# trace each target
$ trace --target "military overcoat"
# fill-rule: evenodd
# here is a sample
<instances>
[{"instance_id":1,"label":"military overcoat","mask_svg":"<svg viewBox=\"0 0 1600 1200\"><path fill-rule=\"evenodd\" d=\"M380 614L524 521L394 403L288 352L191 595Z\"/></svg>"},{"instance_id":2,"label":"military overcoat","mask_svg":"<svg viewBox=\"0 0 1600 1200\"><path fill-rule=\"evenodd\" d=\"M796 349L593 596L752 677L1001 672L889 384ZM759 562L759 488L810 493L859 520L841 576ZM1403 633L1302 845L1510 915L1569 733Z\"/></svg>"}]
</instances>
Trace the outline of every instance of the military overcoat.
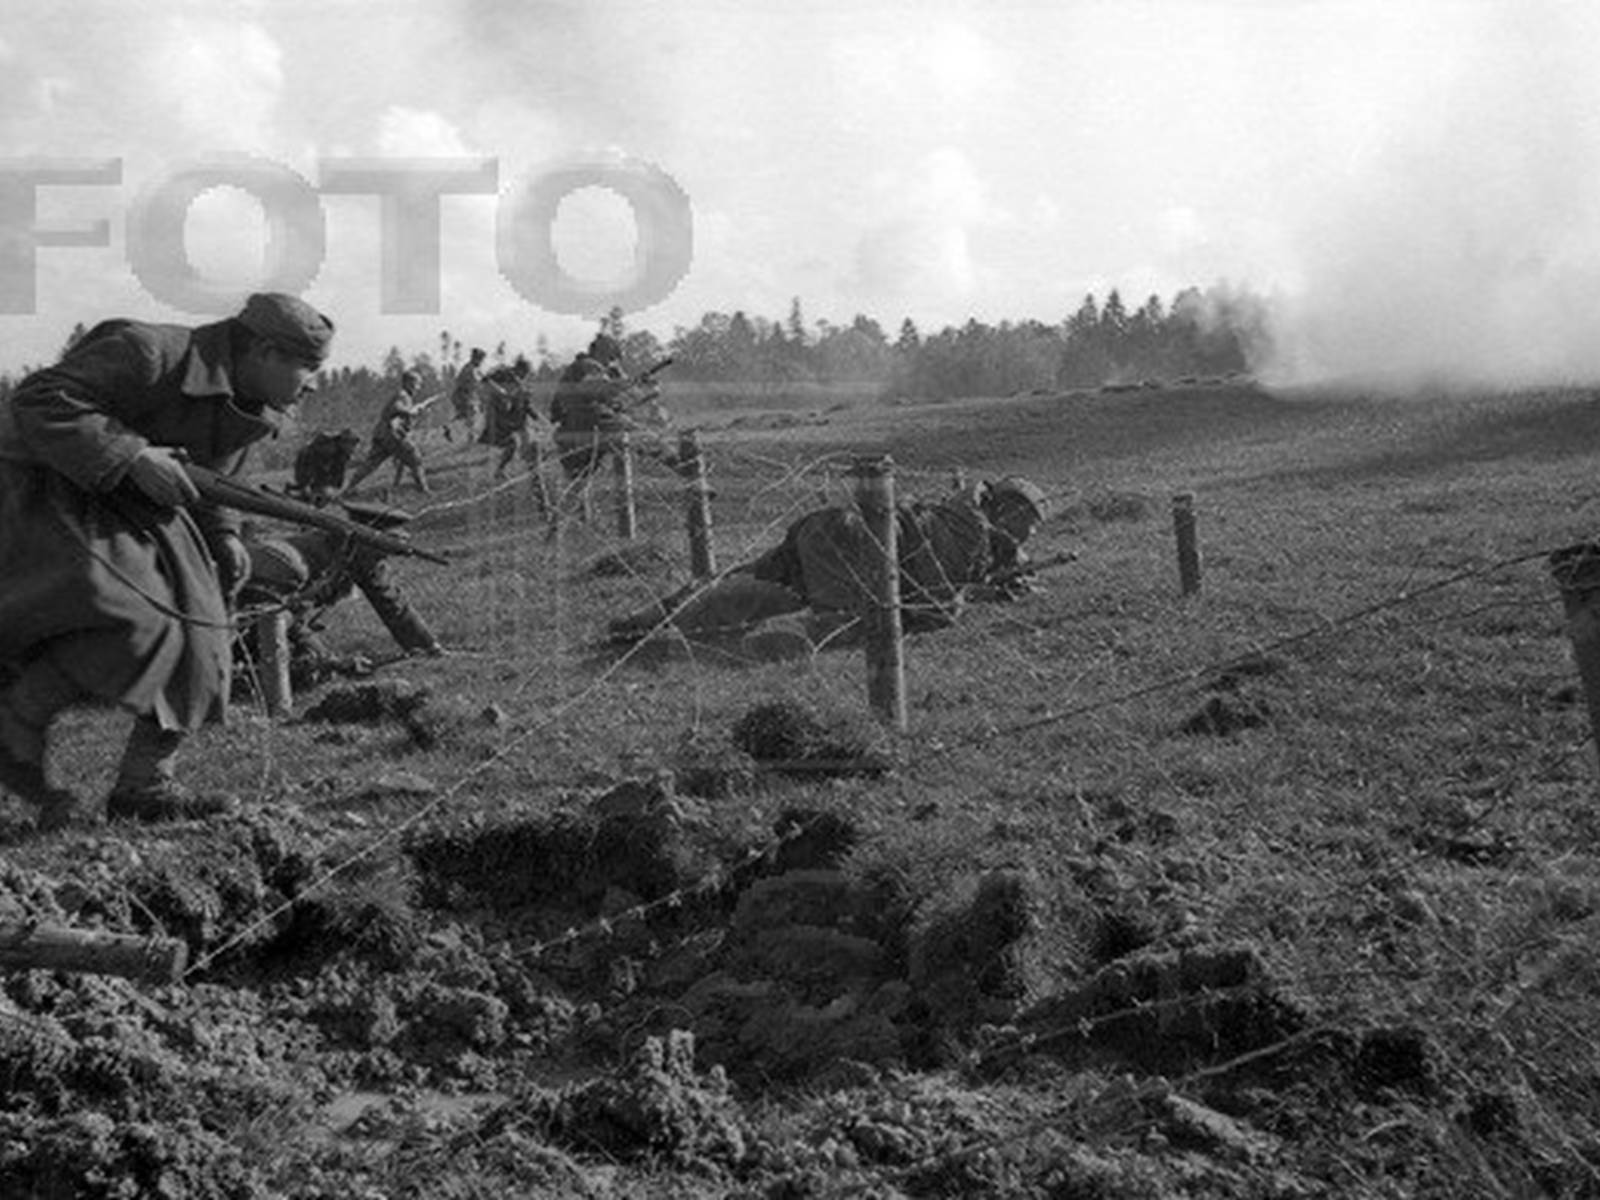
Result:
<instances>
[{"instance_id":1,"label":"military overcoat","mask_svg":"<svg viewBox=\"0 0 1600 1200\"><path fill-rule=\"evenodd\" d=\"M125 478L132 460L148 445L181 448L191 461L229 475L241 472L250 444L277 432L272 416L245 411L235 394L228 322L191 328L118 320L96 325L55 364L25 377L0 412L0 662L23 663L44 652L91 694L156 718L165 729L190 729L225 712L231 629L208 539L238 526L235 515L202 504L165 511L148 500Z\"/></svg>"}]
</instances>

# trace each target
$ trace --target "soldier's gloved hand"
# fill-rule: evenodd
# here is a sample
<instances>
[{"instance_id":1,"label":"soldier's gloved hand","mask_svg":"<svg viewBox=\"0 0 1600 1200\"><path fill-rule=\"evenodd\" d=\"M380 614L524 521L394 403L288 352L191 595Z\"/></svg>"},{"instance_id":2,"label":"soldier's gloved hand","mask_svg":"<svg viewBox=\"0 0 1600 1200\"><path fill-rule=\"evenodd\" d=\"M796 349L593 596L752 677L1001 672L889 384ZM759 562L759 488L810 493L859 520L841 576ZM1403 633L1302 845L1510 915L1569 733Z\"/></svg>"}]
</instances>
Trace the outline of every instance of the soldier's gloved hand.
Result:
<instances>
[{"instance_id":1,"label":"soldier's gloved hand","mask_svg":"<svg viewBox=\"0 0 1600 1200\"><path fill-rule=\"evenodd\" d=\"M147 446L138 453L127 468L126 476L141 493L163 508L173 508L193 502L200 496L197 488L184 469L182 451L160 446Z\"/></svg>"},{"instance_id":2,"label":"soldier's gloved hand","mask_svg":"<svg viewBox=\"0 0 1600 1200\"><path fill-rule=\"evenodd\" d=\"M239 595L250 574L252 565L251 557L239 534L228 530L216 538L213 551L216 562L220 587L230 609L236 607Z\"/></svg>"}]
</instances>

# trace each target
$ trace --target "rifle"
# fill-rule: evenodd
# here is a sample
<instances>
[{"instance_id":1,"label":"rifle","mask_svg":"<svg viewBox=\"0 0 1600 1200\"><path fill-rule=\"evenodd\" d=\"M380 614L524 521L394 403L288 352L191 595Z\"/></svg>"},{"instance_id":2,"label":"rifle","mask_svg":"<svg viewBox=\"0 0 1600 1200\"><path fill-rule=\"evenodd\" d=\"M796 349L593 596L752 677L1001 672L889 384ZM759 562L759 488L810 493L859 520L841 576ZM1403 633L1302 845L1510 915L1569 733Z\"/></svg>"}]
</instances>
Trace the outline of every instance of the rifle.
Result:
<instances>
[{"instance_id":1,"label":"rifle","mask_svg":"<svg viewBox=\"0 0 1600 1200\"><path fill-rule=\"evenodd\" d=\"M184 469L204 500L222 507L276 518L300 525L314 527L340 535L354 542L388 554L416 557L442 565L449 565L449 559L418 548L402 537L364 525L349 518L242 482L195 464L185 462Z\"/></svg>"},{"instance_id":2,"label":"rifle","mask_svg":"<svg viewBox=\"0 0 1600 1200\"><path fill-rule=\"evenodd\" d=\"M1039 572L1077 561L1079 556L1075 551L1062 551L1040 560L1026 562L992 574L983 581L988 586L1003 587L1028 580Z\"/></svg>"},{"instance_id":3,"label":"rifle","mask_svg":"<svg viewBox=\"0 0 1600 1200\"><path fill-rule=\"evenodd\" d=\"M655 363L632 379L620 390L619 396L639 389L639 395L623 404L624 409L630 409L648 402L655 397L651 389L655 376L674 362L674 356L667 356Z\"/></svg>"},{"instance_id":4,"label":"rifle","mask_svg":"<svg viewBox=\"0 0 1600 1200\"><path fill-rule=\"evenodd\" d=\"M646 383L652 380L654 376L672 364L675 360L674 356L667 356L658 361L637 376L633 381L635 385Z\"/></svg>"}]
</instances>

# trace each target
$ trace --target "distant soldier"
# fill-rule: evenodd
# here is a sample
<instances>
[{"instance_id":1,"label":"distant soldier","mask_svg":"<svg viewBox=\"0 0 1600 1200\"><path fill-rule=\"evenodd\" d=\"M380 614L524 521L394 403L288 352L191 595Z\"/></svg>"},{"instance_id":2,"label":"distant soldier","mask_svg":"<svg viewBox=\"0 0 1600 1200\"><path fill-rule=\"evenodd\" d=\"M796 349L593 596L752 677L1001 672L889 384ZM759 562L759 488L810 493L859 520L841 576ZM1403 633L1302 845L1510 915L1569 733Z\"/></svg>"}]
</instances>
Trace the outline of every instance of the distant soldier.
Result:
<instances>
[{"instance_id":1,"label":"distant soldier","mask_svg":"<svg viewBox=\"0 0 1600 1200\"><path fill-rule=\"evenodd\" d=\"M559 460L567 481L581 488L587 513L587 489L603 462L620 454L625 435L640 435L627 442L633 451L676 470L680 465L677 453L662 437L668 421L657 400L660 390L650 372L631 380L622 369L620 345L609 335L599 334L560 376L552 399L551 414Z\"/></svg>"},{"instance_id":2,"label":"distant soldier","mask_svg":"<svg viewBox=\"0 0 1600 1200\"><path fill-rule=\"evenodd\" d=\"M852 638L860 616L872 601L870 585L879 551L858 510L836 506L810 512L793 523L779 545L710 584L691 584L668 599L611 623L614 640L635 640L666 624L692 637L740 636L755 630L771 618L808 610L807 637L815 645ZM1027 479L1008 477L998 481L966 486L939 501L899 503L896 514L902 617L907 632L944 628L953 622L967 599L1007 599L1027 591L1028 558L1022 547L1044 519L1047 507L1044 491Z\"/></svg>"},{"instance_id":3,"label":"distant soldier","mask_svg":"<svg viewBox=\"0 0 1600 1200\"><path fill-rule=\"evenodd\" d=\"M495 480L503 479L506 468L520 449L525 453L531 444L531 423L537 419L529 389L531 365L525 357L519 355L512 365L497 367L484 376L481 382L484 398L483 410L484 422L478 441L501 452L494 471Z\"/></svg>"},{"instance_id":4,"label":"distant soldier","mask_svg":"<svg viewBox=\"0 0 1600 1200\"><path fill-rule=\"evenodd\" d=\"M622 368L620 345L607 334L598 334L560 375L552 398L551 415L561 465L569 481L586 481L614 449L616 435L630 430L624 395L629 385Z\"/></svg>"},{"instance_id":5,"label":"distant soldier","mask_svg":"<svg viewBox=\"0 0 1600 1200\"><path fill-rule=\"evenodd\" d=\"M409 470L419 490L424 494L431 494L420 453L413 440L414 425L425 409L439 398L437 394L424 400L417 400L416 393L421 383L421 373L408 369L402 374L398 390L384 406L374 426L367 457L344 490L351 491L386 461L394 460L394 486L400 483L403 470Z\"/></svg>"},{"instance_id":6,"label":"distant soldier","mask_svg":"<svg viewBox=\"0 0 1600 1200\"><path fill-rule=\"evenodd\" d=\"M288 489L291 495L309 502L317 502L333 496L344 488L349 464L360 441L359 437L353 430L346 428L336 433L318 432L297 452L293 465L293 482Z\"/></svg>"},{"instance_id":7,"label":"distant soldier","mask_svg":"<svg viewBox=\"0 0 1600 1200\"><path fill-rule=\"evenodd\" d=\"M478 391L482 364L487 354L482 348L474 347L470 351L468 360L456 374L451 390L451 396L455 419L463 424L463 441L470 441L477 417L478 403ZM451 426L448 422L443 428L447 439L452 441Z\"/></svg>"},{"instance_id":8,"label":"distant soldier","mask_svg":"<svg viewBox=\"0 0 1600 1200\"><path fill-rule=\"evenodd\" d=\"M303 529L291 533L265 535L256 530L246 529L252 568L241 597L241 605L284 604L292 614L289 633L292 677L298 686L310 686L331 674L358 673L370 665L355 657L335 655L318 634L329 609L359 591L404 653L436 656L443 653L440 643L421 615L407 602L391 574L383 552L323 529ZM389 505L346 501L341 505L351 520L387 532L395 532L411 519L410 514ZM253 656L253 628L246 633L245 650Z\"/></svg>"}]
</instances>

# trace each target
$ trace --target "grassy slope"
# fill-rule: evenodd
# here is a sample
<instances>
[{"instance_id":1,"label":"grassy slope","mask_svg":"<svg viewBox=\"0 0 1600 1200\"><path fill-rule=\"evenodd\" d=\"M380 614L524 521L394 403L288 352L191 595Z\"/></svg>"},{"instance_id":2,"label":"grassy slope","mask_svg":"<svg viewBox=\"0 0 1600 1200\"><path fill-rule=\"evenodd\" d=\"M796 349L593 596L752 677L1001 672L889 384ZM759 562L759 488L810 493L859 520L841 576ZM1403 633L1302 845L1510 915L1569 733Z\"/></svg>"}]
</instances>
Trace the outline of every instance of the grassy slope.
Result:
<instances>
[{"instance_id":1,"label":"grassy slope","mask_svg":"<svg viewBox=\"0 0 1600 1200\"><path fill-rule=\"evenodd\" d=\"M1600 412L1587 392L1382 399L1339 389L1279 393L1236 387L896 406L815 407L815 421L766 431L717 413L707 420L724 562L760 543L769 524L840 487L778 470L844 462L853 453L890 452L911 490L928 490L959 466L971 475L1031 474L1059 501L1038 549L1078 549L1083 561L1052 574L1048 593L1014 606L975 611L959 628L909 645L907 766L886 783L836 785L823 798L852 810L873 837L863 856L907 868L928 895L982 866L1023 865L1069 902L1085 855L1100 855L1129 906L1160 940L1259 943L1284 989L1317 1013L1360 1024L1410 1023L1427 1031L1451 1096L1506 1091L1528 1110L1539 1156L1570 1162L1596 1137L1593 936L1600 928L1594 757L1582 708L1559 694L1574 679L1557 596L1538 553L1589 536L1597 520L1594 467ZM682 549L670 486L646 472L642 525L661 562L642 555L637 577L595 577L584 569L607 548L603 520L548 547L517 494L423 518L417 536L459 556L450 572L406 564L401 571L458 656L405 671L475 706L499 703L513 720L491 762L443 751L408 758L404 768L462 784L451 807L484 806L669 760L688 729L723 730L758 697L789 694L859 711L865 684L856 655L749 668L691 660L617 663L585 646L603 619L682 578ZM372 746L317 743L308 728L246 722L208 736L196 773L277 803L356 786L374 773ZM1355 1113L1327 1138L1327 1179L1416 1171L1418 1191L1516 1178L1455 1145L1435 1113L1366 1143L1381 1118ZM1224 665L1264 646L1273 666L1227 697L1267 715L1266 724L1226 738L1180 734ZM1178 597L1167 501L1196 491L1206 572L1202 596ZM93 785L108 763L94 730L78 726L70 774ZM333 636L382 650L369 614L350 604L334 618ZM439 444L446 500L482 482ZM778 793L725 818L755 824L796 795ZM1060 969L1077 966L1069 938Z\"/></svg>"}]
</instances>

